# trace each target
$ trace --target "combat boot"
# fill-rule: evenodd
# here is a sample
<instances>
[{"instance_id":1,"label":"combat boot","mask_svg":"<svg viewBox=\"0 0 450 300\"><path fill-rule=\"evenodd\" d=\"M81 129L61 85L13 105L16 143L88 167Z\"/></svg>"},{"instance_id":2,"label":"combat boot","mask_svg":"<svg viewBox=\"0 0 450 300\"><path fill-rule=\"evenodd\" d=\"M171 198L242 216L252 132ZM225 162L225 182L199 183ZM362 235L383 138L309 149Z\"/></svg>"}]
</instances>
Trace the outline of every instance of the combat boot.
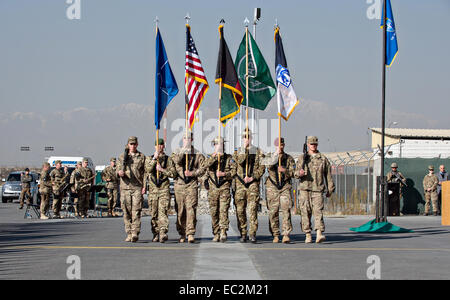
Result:
<instances>
[{"instance_id":1,"label":"combat boot","mask_svg":"<svg viewBox=\"0 0 450 300\"><path fill-rule=\"evenodd\" d=\"M274 236L273 241L273 243L279 243L279 236Z\"/></svg>"},{"instance_id":2,"label":"combat boot","mask_svg":"<svg viewBox=\"0 0 450 300\"><path fill-rule=\"evenodd\" d=\"M438 213L436 212L433 213L434 216L438 216Z\"/></svg>"},{"instance_id":3,"label":"combat boot","mask_svg":"<svg viewBox=\"0 0 450 300\"><path fill-rule=\"evenodd\" d=\"M111 217L112 215L111 211L109 210L107 214L107 217Z\"/></svg>"},{"instance_id":4,"label":"combat boot","mask_svg":"<svg viewBox=\"0 0 450 300\"><path fill-rule=\"evenodd\" d=\"M112 217L116 217L115 211L113 209L111 213Z\"/></svg>"},{"instance_id":5,"label":"combat boot","mask_svg":"<svg viewBox=\"0 0 450 300\"><path fill-rule=\"evenodd\" d=\"M430 213L426 212L422 215L424 216L428 216L429 214Z\"/></svg>"},{"instance_id":6,"label":"combat boot","mask_svg":"<svg viewBox=\"0 0 450 300\"><path fill-rule=\"evenodd\" d=\"M125 242L131 242L132 240L131 234L130 236L129 234L125 240Z\"/></svg>"},{"instance_id":7,"label":"combat boot","mask_svg":"<svg viewBox=\"0 0 450 300\"><path fill-rule=\"evenodd\" d=\"M240 241L241 243L245 243L247 240L247 235L243 234L244 235L241 235Z\"/></svg>"},{"instance_id":8,"label":"combat boot","mask_svg":"<svg viewBox=\"0 0 450 300\"><path fill-rule=\"evenodd\" d=\"M168 236L164 233L160 233L160 237L159 239L160 243L163 243L168 240Z\"/></svg>"},{"instance_id":9,"label":"combat boot","mask_svg":"<svg viewBox=\"0 0 450 300\"><path fill-rule=\"evenodd\" d=\"M215 242L219 242L219 234L215 234L212 241Z\"/></svg>"},{"instance_id":10,"label":"combat boot","mask_svg":"<svg viewBox=\"0 0 450 300\"><path fill-rule=\"evenodd\" d=\"M190 243L194 243L195 241L194 235L188 235L188 242Z\"/></svg>"},{"instance_id":11,"label":"combat boot","mask_svg":"<svg viewBox=\"0 0 450 300\"><path fill-rule=\"evenodd\" d=\"M226 242L227 238L226 230L221 230L220 237L220 242Z\"/></svg>"},{"instance_id":12,"label":"combat boot","mask_svg":"<svg viewBox=\"0 0 450 300\"><path fill-rule=\"evenodd\" d=\"M179 241L180 243L184 243L185 241L185 236L180 236Z\"/></svg>"},{"instance_id":13,"label":"combat boot","mask_svg":"<svg viewBox=\"0 0 450 300\"><path fill-rule=\"evenodd\" d=\"M137 242L139 238L138 239L138 235L134 234L133 234L131 238L131 242L135 243L136 242Z\"/></svg>"},{"instance_id":14,"label":"combat boot","mask_svg":"<svg viewBox=\"0 0 450 300\"><path fill-rule=\"evenodd\" d=\"M306 233L305 243L309 244L307 243L312 243L312 238L311 233Z\"/></svg>"},{"instance_id":15,"label":"combat boot","mask_svg":"<svg viewBox=\"0 0 450 300\"><path fill-rule=\"evenodd\" d=\"M325 237L320 230L317 230L316 241L316 243L323 243L321 242L325 241Z\"/></svg>"},{"instance_id":16,"label":"combat boot","mask_svg":"<svg viewBox=\"0 0 450 300\"><path fill-rule=\"evenodd\" d=\"M50 218L44 214L41 214L40 219L42 220L46 220Z\"/></svg>"},{"instance_id":17,"label":"combat boot","mask_svg":"<svg viewBox=\"0 0 450 300\"><path fill-rule=\"evenodd\" d=\"M159 235L158 234L154 234L152 241L153 242L158 242L159 240Z\"/></svg>"},{"instance_id":18,"label":"combat boot","mask_svg":"<svg viewBox=\"0 0 450 300\"><path fill-rule=\"evenodd\" d=\"M255 236L253 235L251 235L250 238L251 243L255 244L257 241Z\"/></svg>"},{"instance_id":19,"label":"combat boot","mask_svg":"<svg viewBox=\"0 0 450 300\"><path fill-rule=\"evenodd\" d=\"M282 239L282 243L290 243L290 239L288 235L284 235Z\"/></svg>"}]
</instances>

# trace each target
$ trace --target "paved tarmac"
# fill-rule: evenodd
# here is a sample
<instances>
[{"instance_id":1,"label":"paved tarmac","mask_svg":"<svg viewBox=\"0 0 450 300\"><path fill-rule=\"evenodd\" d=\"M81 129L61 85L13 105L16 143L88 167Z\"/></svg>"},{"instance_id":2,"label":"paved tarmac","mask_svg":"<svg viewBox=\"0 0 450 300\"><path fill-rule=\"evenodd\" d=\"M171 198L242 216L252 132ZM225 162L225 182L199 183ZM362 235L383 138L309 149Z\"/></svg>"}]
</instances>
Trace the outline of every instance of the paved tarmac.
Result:
<instances>
[{"instance_id":1,"label":"paved tarmac","mask_svg":"<svg viewBox=\"0 0 450 300\"><path fill-rule=\"evenodd\" d=\"M139 242L134 244L123 242L125 236L122 218L102 218L47 220L23 219L24 210L17 210L18 203L0 204L0 279L67 279L67 272L73 269L73 262L67 259L74 255L80 258L80 279L282 279L367 279L367 273L374 269L374 261L368 261L369 256L376 255L379 259L380 279L450 279L450 227L441 226L440 217L406 216L388 218L395 225L414 230L412 233L384 234L364 234L348 231L348 227L356 227L369 221L371 216L353 216L325 218L327 240L322 244L304 244L304 235L300 229L300 216L293 216L292 244L273 244L268 228L267 217L259 217L258 244L239 243L235 216L230 216L229 240L225 243L213 243L209 216L200 216L197 226L196 244L178 243L178 235L175 228L175 217L170 215L169 240L165 244L153 243L149 216L142 219L142 230Z\"/></svg>"}]
</instances>

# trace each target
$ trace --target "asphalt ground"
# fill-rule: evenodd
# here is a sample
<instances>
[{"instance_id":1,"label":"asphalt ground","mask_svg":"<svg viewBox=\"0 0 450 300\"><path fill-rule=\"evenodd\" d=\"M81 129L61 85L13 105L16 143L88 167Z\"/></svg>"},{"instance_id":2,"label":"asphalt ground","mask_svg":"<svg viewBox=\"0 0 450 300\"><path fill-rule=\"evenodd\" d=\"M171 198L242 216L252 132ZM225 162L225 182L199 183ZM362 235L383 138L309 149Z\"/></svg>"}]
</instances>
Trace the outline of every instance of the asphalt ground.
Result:
<instances>
[{"instance_id":1,"label":"asphalt ground","mask_svg":"<svg viewBox=\"0 0 450 300\"><path fill-rule=\"evenodd\" d=\"M381 279L450 279L450 227L441 226L440 217L406 216L388 218L393 224L413 230L413 233L365 234L352 232L348 228L359 226L371 220L370 216L325 217L327 241L321 244L304 244L304 236L300 228L300 216L293 216L293 231L290 244L273 244L268 228L268 218L259 216L258 244L240 243L236 228L236 218L232 214L228 241L224 243L212 243L210 216L199 216L195 244L179 244L175 224L175 216L170 216L169 239L165 244L151 242L152 236L149 217L143 217L140 240L133 244L122 241L126 238L122 217L112 218L68 219L54 220L23 219L24 211L17 209L18 203L0 204L0 279L67 279L74 261L67 259L74 255L79 257L81 279L171 279L179 280L202 279L238 280L243 279L368 279L368 270L373 270L375 260L367 260L374 255L379 258L378 270Z\"/></svg>"}]
</instances>

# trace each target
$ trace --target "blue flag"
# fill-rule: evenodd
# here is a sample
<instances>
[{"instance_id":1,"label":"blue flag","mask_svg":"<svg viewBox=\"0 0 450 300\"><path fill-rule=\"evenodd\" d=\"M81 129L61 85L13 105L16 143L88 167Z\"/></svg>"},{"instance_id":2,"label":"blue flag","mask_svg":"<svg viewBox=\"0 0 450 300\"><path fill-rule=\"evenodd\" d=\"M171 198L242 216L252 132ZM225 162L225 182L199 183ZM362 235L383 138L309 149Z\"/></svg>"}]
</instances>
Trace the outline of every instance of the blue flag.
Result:
<instances>
[{"instance_id":1,"label":"blue flag","mask_svg":"<svg viewBox=\"0 0 450 300\"><path fill-rule=\"evenodd\" d=\"M395 24L390 0L384 0L388 2L386 2L386 25L387 23L386 32L386 64L389 68L395 59L398 52L398 48L397 39L395 28ZM383 19L381 22L382 29L385 23ZM383 12L384 10L384 4L383 6ZM382 17L384 14L382 12Z\"/></svg>"},{"instance_id":2,"label":"blue flag","mask_svg":"<svg viewBox=\"0 0 450 300\"><path fill-rule=\"evenodd\" d=\"M166 53L162 38L160 34L159 28L157 29L156 44L156 65L155 88L155 121L156 129L160 129L160 122L162 118L167 106L175 95L177 95L178 91L178 87L170 66Z\"/></svg>"}]
</instances>

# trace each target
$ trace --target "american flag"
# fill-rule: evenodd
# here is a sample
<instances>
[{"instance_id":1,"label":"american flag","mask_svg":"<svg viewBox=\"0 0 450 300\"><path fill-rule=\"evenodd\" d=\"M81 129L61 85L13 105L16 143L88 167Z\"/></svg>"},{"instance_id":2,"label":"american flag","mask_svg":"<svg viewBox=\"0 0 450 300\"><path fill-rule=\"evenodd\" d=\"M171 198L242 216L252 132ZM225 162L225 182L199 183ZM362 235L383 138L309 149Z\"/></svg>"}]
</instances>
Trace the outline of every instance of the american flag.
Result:
<instances>
[{"instance_id":1,"label":"american flag","mask_svg":"<svg viewBox=\"0 0 450 300\"><path fill-rule=\"evenodd\" d=\"M188 107L187 115L190 128L192 129L195 119L195 117L203 99L209 87L196 47L193 39L190 33L190 26L186 24L186 70L185 77L186 99L186 103Z\"/></svg>"}]
</instances>

